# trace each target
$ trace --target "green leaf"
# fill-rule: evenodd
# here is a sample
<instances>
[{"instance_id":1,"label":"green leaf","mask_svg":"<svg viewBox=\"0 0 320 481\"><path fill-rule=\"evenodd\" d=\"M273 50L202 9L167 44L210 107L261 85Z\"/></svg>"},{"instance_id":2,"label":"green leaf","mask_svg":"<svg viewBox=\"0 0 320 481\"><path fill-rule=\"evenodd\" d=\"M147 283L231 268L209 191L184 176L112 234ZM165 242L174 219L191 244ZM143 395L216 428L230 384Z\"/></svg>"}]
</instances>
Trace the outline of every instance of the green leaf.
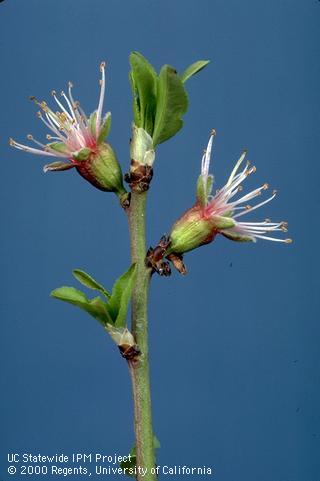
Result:
<instances>
[{"instance_id":1,"label":"green leaf","mask_svg":"<svg viewBox=\"0 0 320 481\"><path fill-rule=\"evenodd\" d=\"M130 55L130 60L131 68L130 77L134 98L134 104L133 108L134 112L134 119L136 126L144 128L151 136L153 132L156 108L157 82L157 73L149 62L138 52L132 52Z\"/></svg>"},{"instance_id":2,"label":"green leaf","mask_svg":"<svg viewBox=\"0 0 320 481\"><path fill-rule=\"evenodd\" d=\"M52 291L50 295L55 298L71 304L76 306L80 308L88 313L96 319L105 327L108 322L112 322L105 303L98 297L90 300L86 298L84 293L72 287L64 286Z\"/></svg>"},{"instance_id":3,"label":"green leaf","mask_svg":"<svg viewBox=\"0 0 320 481\"><path fill-rule=\"evenodd\" d=\"M70 162L65 162L58 161L47 164L43 167L43 170L45 173L49 171L63 171L68 170L75 167L75 165Z\"/></svg>"},{"instance_id":4,"label":"green leaf","mask_svg":"<svg viewBox=\"0 0 320 481\"><path fill-rule=\"evenodd\" d=\"M210 62L209 60L200 60L190 65L180 76L181 80L183 83L187 81L190 77L196 74L206 67Z\"/></svg>"},{"instance_id":5,"label":"green leaf","mask_svg":"<svg viewBox=\"0 0 320 481\"><path fill-rule=\"evenodd\" d=\"M98 144L104 142L108 135L111 127L111 112L108 112L105 116L101 127L99 135L97 141Z\"/></svg>"},{"instance_id":6,"label":"green leaf","mask_svg":"<svg viewBox=\"0 0 320 481\"><path fill-rule=\"evenodd\" d=\"M111 295L104 287L88 274L86 272L79 269L74 269L73 272L74 277L82 284L87 287L91 289L100 291L107 299L111 299Z\"/></svg>"},{"instance_id":7,"label":"green leaf","mask_svg":"<svg viewBox=\"0 0 320 481\"><path fill-rule=\"evenodd\" d=\"M167 140L177 133L181 128L183 124L181 117L186 113L188 106L188 100L186 92L182 82L180 78L172 67L168 65L162 67L159 77L157 99L157 107L153 137L154 146Z\"/></svg>"},{"instance_id":8,"label":"green leaf","mask_svg":"<svg viewBox=\"0 0 320 481\"><path fill-rule=\"evenodd\" d=\"M126 317L128 306L131 296L132 289L134 284L136 273L136 266L134 263L128 270L127 272L118 278L113 287L110 302L109 300L108 310L112 318L115 327L125 327L126 323Z\"/></svg>"},{"instance_id":9,"label":"green leaf","mask_svg":"<svg viewBox=\"0 0 320 481\"><path fill-rule=\"evenodd\" d=\"M132 91L133 97L133 106L134 124L141 127L142 123L140 113L140 106L139 101L138 92L132 72L131 70L129 73L129 80Z\"/></svg>"}]
</instances>

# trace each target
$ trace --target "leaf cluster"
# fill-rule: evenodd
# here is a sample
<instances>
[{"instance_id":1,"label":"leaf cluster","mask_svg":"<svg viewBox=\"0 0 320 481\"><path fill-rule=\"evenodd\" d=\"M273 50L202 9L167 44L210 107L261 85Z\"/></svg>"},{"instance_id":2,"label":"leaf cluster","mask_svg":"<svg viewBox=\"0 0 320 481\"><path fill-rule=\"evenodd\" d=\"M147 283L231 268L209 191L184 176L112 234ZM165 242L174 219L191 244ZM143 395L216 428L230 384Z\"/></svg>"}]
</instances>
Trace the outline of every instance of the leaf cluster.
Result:
<instances>
[{"instance_id":1,"label":"leaf cluster","mask_svg":"<svg viewBox=\"0 0 320 481\"><path fill-rule=\"evenodd\" d=\"M133 286L136 274L136 266L134 263L124 274L119 277L113 286L111 294L103 286L87 273L79 269L75 269L73 272L74 277L83 285L88 288L97 291L101 295L90 299L81 291L73 287L63 286L52 291L51 296L62 301L67 302L80 308L85 311L101 323L106 329L108 325L123 329L126 325L126 316Z\"/></svg>"},{"instance_id":2,"label":"leaf cluster","mask_svg":"<svg viewBox=\"0 0 320 481\"><path fill-rule=\"evenodd\" d=\"M205 67L209 62L205 60L198 61L189 66L181 75L170 65L164 65L161 69L159 75L151 64L147 61L143 55L138 52L132 52L130 56L131 72L130 70L129 77L133 94L133 104L134 122L136 126L144 129L153 138L153 147L169 139L177 133L183 126L182 116L187 112L188 106L188 97L184 84L189 78L197 73Z\"/></svg>"}]
</instances>

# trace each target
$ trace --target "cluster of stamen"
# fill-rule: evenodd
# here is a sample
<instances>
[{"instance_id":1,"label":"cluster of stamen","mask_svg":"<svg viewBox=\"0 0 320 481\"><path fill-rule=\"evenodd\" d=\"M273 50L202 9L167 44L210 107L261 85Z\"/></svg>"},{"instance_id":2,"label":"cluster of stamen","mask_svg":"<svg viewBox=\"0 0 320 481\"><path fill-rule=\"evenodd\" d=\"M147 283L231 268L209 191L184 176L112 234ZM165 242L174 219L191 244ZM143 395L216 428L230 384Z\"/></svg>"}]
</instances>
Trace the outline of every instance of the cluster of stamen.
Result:
<instances>
[{"instance_id":1,"label":"cluster of stamen","mask_svg":"<svg viewBox=\"0 0 320 481\"><path fill-rule=\"evenodd\" d=\"M37 116L54 135L47 134L46 138L51 141L65 144L65 151L61 152L54 149L49 146L37 141L30 133L26 138L42 148L40 149L21 144L12 139L9 140L10 145L18 149L28 152L42 155L67 158L72 161L73 153L87 147L92 149L96 148L102 122L102 112L105 88L105 62L101 62L100 67L101 77L100 82L100 94L98 106L96 113L95 125L95 129L90 128L89 120L81 107L79 102L73 99L72 90L73 84L69 81L68 88L68 95L62 90L61 95L63 101L60 101L54 89L51 93L60 110L55 112L49 107L45 101L39 101L35 96L29 97L41 110L37 112Z\"/></svg>"},{"instance_id":2,"label":"cluster of stamen","mask_svg":"<svg viewBox=\"0 0 320 481\"><path fill-rule=\"evenodd\" d=\"M203 209L203 215L208 218L219 216L224 216L231 217L235 222L235 226L227 231L232 234L250 238L254 241L258 238L265 239L278 242L291 243L292 239L281 239L268 236L270 232L278 231L287 232L287 222L281 222L275 223L267 219L263 222L243 222L236 220L240 217L259 208L273 200L277 193L275 189L269 198L253 206L246 203L258 196L262 195L262 192L268 189L269 185L265 183L261 186L247 194L234 201L234 196L243 190L241 183L250 175L256 172L256 167L247 162L245 167L242 172L238 173L240 167L248 151L244 150L236 164L225 186L221 189L216 191L214 196L208 195L207 202ZM202 160L201 173L203 180L205 186L209 175L209 166L212 147L212 142L216 132L212 131L207 148L203 155Z\"/></svg>"}]
</instances>

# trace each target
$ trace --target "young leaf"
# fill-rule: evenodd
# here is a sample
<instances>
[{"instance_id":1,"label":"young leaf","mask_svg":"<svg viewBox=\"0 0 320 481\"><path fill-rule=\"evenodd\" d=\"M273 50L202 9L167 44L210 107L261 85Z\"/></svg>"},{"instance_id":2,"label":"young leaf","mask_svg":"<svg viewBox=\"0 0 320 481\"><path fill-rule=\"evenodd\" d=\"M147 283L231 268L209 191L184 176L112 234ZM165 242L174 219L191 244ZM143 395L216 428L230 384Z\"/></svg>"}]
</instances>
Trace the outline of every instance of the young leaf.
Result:
<instances>
[{"instance_id":1,"label":"young leaf","mask_svg":"<svg viewBox=\"0 0 320 481\"><path fill-rule=\"evenodd\" d=\"M133 108L134 124L139 128L142 124L141 116L140 113L140 106L139 99L138 90L135 83L134 77L132 71L130 71L129 74L129 80L133 96Z\"/></svg>"},{"instance_id":2,"label":"young leaf","mask_svg":"<svg viewBox=\"0 0 320 481\"><path fill-rule=\"evenodd\" d=\"M86 272L79 269L74 269L73 272L74 277L82 284L87 287L94 290L100 291L107 299L111 299L111 294L100 284L93 278L88 274Z\"/></svg>"},{"instance_id":3,"label":"young leaf","mask_svg":"<svg viewBox=\"0 0 320 481\"><path fill-rule=\"evenodd\" d=\"M162 67L159 77L157 99L157 107L153 137L154 146L169 139L179 131L183 124L181 117L186 113L188 106L188 100L186 92L182 82L180 78L172 67L168 65Z\"/></svg>"},{"instance_id":4,"label":"young leaf","mask_svg":"<svg viewBox=\"0 0 320 481\"><path fill-rule=\"evenodd\" d=\"M182 82L184 83L192 76L196 74L206 67L210 61L208 60L200 60L190 65L180 76Z\"/></svg>"},{"instance_id":5,"label":"young leaf","mask_svg":"<svg viewBox=\"0 0 320 481\"><path fill-rule=\"evenodd\" d=\"M156 106L157 75L151 64L138 52L132 52L130 56L130 63L132 69L130 73L131 84L134 96L134 110L135 124L139 127L143 127L152 136L154 123Z\"/></svg>"},{"instance_id":6,"label":"young leaf","mask_svg":"<svg viewBox=\"0 0 320 481\"><path fill-rule=\"evenodd\" d=\"M52 291L51 296L55 298L74 305L84 310L91 315L96 319L104 326L109 322L112 322L105 303L98 297L91 300L87 299L84 293L72 287L63 286Z\"/></svg>"},{"instance_id":7,"label":"young leaf","mask_svg":"<svg viewBox=\"0 0 320 481\"><path fill-rule=\"evenodd\" d=\"M130 300L136 274L136 265L133 263L126 273L121 276L115 283L113 287L110 302L109 300L108 310L112 318L115 327L124 327L126 324L126 317L128 306Z\"/></svg>"}]
</instances>

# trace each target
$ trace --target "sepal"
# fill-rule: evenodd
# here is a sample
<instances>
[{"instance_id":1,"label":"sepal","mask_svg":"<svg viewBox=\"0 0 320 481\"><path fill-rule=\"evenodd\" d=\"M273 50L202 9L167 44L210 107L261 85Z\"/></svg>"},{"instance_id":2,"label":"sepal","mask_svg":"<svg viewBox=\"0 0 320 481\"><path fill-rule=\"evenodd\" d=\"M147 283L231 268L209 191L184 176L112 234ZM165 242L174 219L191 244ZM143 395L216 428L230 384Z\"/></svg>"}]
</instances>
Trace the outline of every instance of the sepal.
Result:
<instances>
[{"instance_id":1,"label":"sepal","mask_svg":"<svg viewBox=\"0 0 320 481\"><path fill-rule=\"evenodd\" d=\"M97 144L100 145L101 143L105 141L109 134L111 126L111 112L107 112L107 113L104 118L100 130L99 135L97 139Z\"/></svg>"},{"instance_id":2,"label":"sepal","mask_svg":"<svg viewBox=\"0 0 320 481\"><path fill-rule=\"evenodd\" d=\"M219 216L211 216L210 221L213 228L217 230L221 231L225 229L230 229L234 227L235 227L236 223L233 218L229 217Z\"/></svg>"},{"instance_id":3,"label":"sepal","mask_svg":"<svg viewBox=\"0 0 320 481\"><path fill-rule=\"evenodd\" d=\"M220 233L227 238L234 241L239 242L256 242L256 239L253 237L244 235L234 231L230 230L225 230L227 231L221 231Z\"/></svg>"},{"instance_id":4,"label":"sepal","mask_svg":"<svg viewBox=\"0 0 320 481\"><path fill-rule=\"evenodd\" d=\"M49 164L46 164L43 168L43 170L45 173L49 171L62 171L69 170L75 167L75 165L70 162L68 162L57 161Z\"/></svg>"},{"instance_id":5,"label":"sepal","mask_svg":"<svg viewBox=\"0 0 320 481\"><path fill-rule=\"evenodd\" d=\"M79 150L72 153L72 158L77 161L79 162L86 161L88 160L92 152L93 151L89 148L85 147L85 148Z\"/></svg>"},{"instance_id":6,"label":"sepal","mask_svg":"<svg viewBox=\"0 0 320 481\"><path fill-rule=\"evenodd\" d=\"M46 145L46 146L48 150L52 150L56 152L64 154L68 154L69 150L65 143L61 142L53 142Z\"/></svg>"},{"instance_id":7,"label":"sepal","mask_svg":"<svg viewBox=\"0 0 320 481\"><path fill-rule=\"evenodd\" d=\"M213 183L213 177L212 175L208 175L206 181L203 175L198 176L197 187L197 199L200 204L204 207L207 205L209 195L211 194Z\"/></svg>"}]
</instances>

